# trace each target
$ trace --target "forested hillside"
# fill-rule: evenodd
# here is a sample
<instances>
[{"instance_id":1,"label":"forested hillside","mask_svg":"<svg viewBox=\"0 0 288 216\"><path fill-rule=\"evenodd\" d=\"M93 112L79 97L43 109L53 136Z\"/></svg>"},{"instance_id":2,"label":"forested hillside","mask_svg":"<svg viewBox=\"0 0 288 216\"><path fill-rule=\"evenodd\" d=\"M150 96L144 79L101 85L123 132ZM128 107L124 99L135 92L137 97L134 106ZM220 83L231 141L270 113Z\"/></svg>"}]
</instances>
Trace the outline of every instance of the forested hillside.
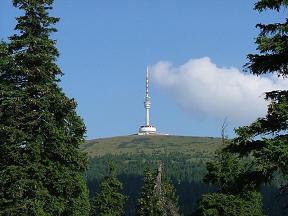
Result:
<instances>
[{"instance_id":1,"label":"forested hillside","mask_svg":"<svg viewBox=\"0 0 288 216\"><path fill-rule=\"evenodd\" d=\"M84 147L84 151L88 153L89 157L89 166L86 175L91 197L99 188L99 182L108 172L108 161L114 161L117 166L118 176L124 187L123 191L129 198L126 204L126 215L134 215L136 204L143 182L143 173L146 166L156 168L158 160L164 164L164 171L168 180L173 183L179 197L179 201L180 209L184 215L190 215L196 206L198 200L203 193L211 192L218 189L214 186L203 183L202 178L206 172L205 163L213 158L216 150L222 148L221 139L217 138L197 137L159 136L129 136L125 137L118 137L88 141ZM266 211L270 213L269 215L279 215L279 207L281 203L274 199L277 192L276 183L275 186L263 186L262 192L264 195L264 200Z\"/></svg>"}]
</instances>

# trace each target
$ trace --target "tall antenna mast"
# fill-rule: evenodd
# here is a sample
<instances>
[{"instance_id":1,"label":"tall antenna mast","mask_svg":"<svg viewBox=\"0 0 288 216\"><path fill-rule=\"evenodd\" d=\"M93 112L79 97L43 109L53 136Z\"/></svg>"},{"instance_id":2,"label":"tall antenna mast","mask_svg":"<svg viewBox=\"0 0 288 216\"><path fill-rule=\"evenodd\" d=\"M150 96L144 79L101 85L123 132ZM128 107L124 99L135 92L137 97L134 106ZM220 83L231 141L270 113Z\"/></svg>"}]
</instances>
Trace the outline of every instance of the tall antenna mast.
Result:
<instances>
[{"instance_id":1,"label":"tall antenna mast","mask_svg":"<svg viewBox=\"0 0 288 216\"><path fill-rule=\"evenodd\" d=\"M146 93L144 103L144 107L146 112L145 115L145 125L140 127L138 135L144 135L155 134L156 132L156 128L151 125L150 124L150 114L151 102L149 94L149 68L147 65L146 74Z\"/></svg>"},{"instance_id":2,"label":"tall antenna mast","mask_svg":"<svg viewBox=\"0 0 288 216\"><path fill-rule=\"evenodd\" d=\"M147 65L146 74L146 97L149 97L149 69Z\"/></svg>"},{"instance_id":3,"label":"tall antenna mast","mask_svg":"<svg viewBox=\"0 0 288 216\"><path fill-rule=\"evenodd\" d=\"M146 95L144 103L144 107L146 110L146 126L149 126L150 124L150 113L151 103L149 95L149 69L147 65L146 78Z\"/></svg>"}]
</instances>

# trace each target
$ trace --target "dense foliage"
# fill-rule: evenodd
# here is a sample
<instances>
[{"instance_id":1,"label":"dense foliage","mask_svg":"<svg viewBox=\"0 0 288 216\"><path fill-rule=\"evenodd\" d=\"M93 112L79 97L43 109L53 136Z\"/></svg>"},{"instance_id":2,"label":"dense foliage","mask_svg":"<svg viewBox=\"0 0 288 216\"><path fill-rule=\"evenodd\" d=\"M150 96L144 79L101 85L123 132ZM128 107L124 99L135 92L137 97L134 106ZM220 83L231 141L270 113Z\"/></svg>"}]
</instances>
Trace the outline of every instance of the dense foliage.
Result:
<instances>
[{"instance_id":1,"label":"dense foliage","mask_svg":"<svg viewBox=\"0 0 288 216\"><path fill-rule=\"evenodd\" d=\"M7 43L1 43L0 48L0 182L0 215L89 215L89 203L87 190L82 174L85 169L87 161L86 156L80 151L79 146L83 141L83 136L85 129L82 121L75 112L76 102L66 97L59 86L59 77L63 74L55 63L59 54L55 46L55 41L48 37L57 30L52 26L60 19L49 16L48 10L52 9L53 0L13 0L13 5L23 11L23 15L17 18L17 24L15 28L17 34L13 35Z\"/></svg>"},{"instance_id":2,"label":"dense foliage","mask_svg":"<svg viewBox=\"0 0 288 216\"><path fill-rule=\"evenodd\" d=\"M102 156L89 159L89 167L86 173L87 179L88 181L92 180L96 177L100 179L107 175L107 163L112 160L117 166L117 170L118 174L122 173L143 176L143 172L147 166L156 170L158 161L162 161L165 167L165 175L169 178L174 178L178 181L202 181L203 175L206 174L206 170L205 165L207 161L212 159L213 157L200 152L195 152L193 156L184 153L178 152L166 154L161 153L147 154L142 153L140 154L129 154L113 155L109 154Z\"/></svg>"},{"instance_id":3,"label":"dense foliage","mask_svg":"<svg viewBox=\"0 0 288 216\"><path fill-rule=\"evenodd\" d=\"M262 204L262 199L260 193L256 191L253 176L249 175L245 175L250 166L250 159L246 157L246 161L239 160L235 155L221 151L215 161L207 163L208 174L204 177L204 181L214 184L218 187L218 193L204 194L199 203L198 209L194 215L200 216L219 215L223 216L227 215L255 216L259 216L263 215Z\"/></svg>"},{"instance_id":4,"label":"dense foliage","mask_svg":"<svg viewBox=\"0 0 288 216\"><path fill-rule=\"evenodd\" d=\"M261 204L262 201L259 193L251 192L244 195L232 195L220 193L210 194L204 195L200 202L196 213L193 214L193 216L237 216L259 216L263 215Z\"/></svg>"},{"instance_id":5,"label":"dense foliage","mask_svg":"<svg viewBox=\"0 0 288 216\"><path fill-rule=\"evenodd\" d=\"M213 190L213 186L205 185L201 180L206 172L205 169L205 162L208 159L206 155L199 153L195 153L195 161L191 159L190 155L174 152L176 153L164 154L134 154L112 155L106 155L101 157L97 157L89 160L89 167L86 173L86 176L90 192L92 197L94 196L94 191L100 191L100 181L108 174L106 166L108 162L112 160L117 164L118 178L123 184L123 193L129 197L126 203L126 215L135 215L137 200L140 195L144 181L143 176L144 171L148 166L152 171L157 168L158 161L162 161L164 168L165 166L164 178L173 184L176 190L177 196L179 196L179 206L182 212L186 214L191 213L192 210L201 194L209 192ZM192 192L194 196L190 196Z\"/></svg>"},{"instance_id":6,"label":"dense foliage","mask_svg":"<svg viewBox=\"0 0 288 216\"><path fill-rule=\"evenodd\" d=\"M159 200L155 190L156 180L156 173L152 172L150 169L146 169L144 173L144 185L143 183L142 191L138 200L138 203L136 213L137 216L143 216L145 215L150 216L154 215L156 216L160 216L163 214L162 210L160 206Z\"/></svg>"},{"instance_id":7,"label":"dense foliage","mask_svg":"<svg viewBox=\"0 0 288 216\"><path fill-rule=\"evenodd\" d=\"M162 163L159 163L157 172L153 172L147 167L144 174L144 182L141 193L138 199L136 214L138 216L175 216L180 215L179 213L177 199L174 190L173 186L163 179L162 172Z\"/></svg>"},{"instance_id":8,"label":"dense foliage","mask_svg":"<svg viewBox=\"0 0 288 216\"><path fill-rule=\"evenodd\" d=\"M230 201L226 203L225 199L220 200L221 205L212 205L221 196L229 197L233 203L239 202L234 207L235 212L240 208L245 210L244 215L262 215L261 211L258 211L261 205L261 199L257 198L251 200L247 195L252 193L257 197L257 193L260 191L261 185L270 184L274 181L276 176L282 176L282 193L277 196L278 201L282 200L285 204L278 209L284 214L285 210L288 206L287 196L288 178L288 136L287 132L288 126L288 90L276 90L266 93L266 99L270 102L266 117L258 119L250 125L236 129L237 137L218 155L220 155L214 162L208 163L208 174L206 178L207 181L216 184L220 187L219 194L210 194L208 199L205 195L200 203L201 215L209 215L208 212L211 212L211 206L213 206L213 211L218 212L223 208L230 211L231 205ZM260 29L260 33L256 40L257 48L261 54L249 54L246 67L252 74L259 75L271 73L284 78L288 75L288 18L282 23L260 24L256 25ZM255 4L255 10L262 12L270 9L279 12L283 9L288 7L288 2L285 0L274 1L260 0ZM251 211L245 207L248 201L255 207L256 211ZM243 203L238 201L239 196L243 198L243 194L245 198Z\"/></svg>"},{"instance_id":9,"label":"dense foliage","mask_svg":"<svg viewBox=\"0 0 288 216\"><path fill-rule=\"evenodd\" d=\"M134 154L112 155L106 155L101 157L91 158L89 161L89 168L86 173L87 180L91 197L95 196L94 192L100 191L100 183L104 177L108 175L107 163L112 160L117 164L117 174L118 178L123 184L123 189L122 193L129 197L126 203L125 215L135 215L137 200L140 195L144 180L143 175L144 170L148 167L152 170L156 169L158 161L161 160L165 168L164 177L172 183L176 191L176 194L179 198L179 207L183 215L190 215L197 205L197 200L203 195L215 191L217 182L214 183L214 186L206 184L202 181L203 177L207 172L205 168L205 164L207 160L213 159L204 154L195 152L194 156L193 156L178 152L174 153L166 154ZM281 208L283 201L274 198L279 192L279 187L281 183L280 179L275 181L272 186L266 185L261 187L261 191L263 198L265 212L272 216L282 215L283 212Z\"/></svg>"},{"instance_id":10,"label":"dense foliage","mask_svg":"<svg viewBox=\"0 0 288 216\"><path fill-rule=\"evenodd\" d=\"M95 196L92 201L91 206L91 215L96 216L120 216L124 215L124 206L126 198L121 192L122 188L123 187L121 182L117 179L116 172L116 168L114 163L110 161L109 166L109 173L101 182L100 186L100 190Z\"/></svg>"}]
</instances>

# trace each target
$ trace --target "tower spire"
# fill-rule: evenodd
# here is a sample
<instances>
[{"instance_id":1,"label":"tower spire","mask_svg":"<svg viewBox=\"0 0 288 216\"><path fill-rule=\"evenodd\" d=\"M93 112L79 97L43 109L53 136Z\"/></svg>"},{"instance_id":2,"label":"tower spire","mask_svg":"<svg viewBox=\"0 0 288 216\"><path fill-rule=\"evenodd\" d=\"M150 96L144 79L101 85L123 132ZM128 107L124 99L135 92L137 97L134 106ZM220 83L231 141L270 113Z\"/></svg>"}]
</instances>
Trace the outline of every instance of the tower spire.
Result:
<instances>
[{"instance_id":1,"label":"tower spire","mask_svg":"<svg viewBox=\"0 0 288 216\"><path fill-rule=\"evenodd\" d=\"M146 74L146 97L149 97L149 69L147 65Z\"/></svg>"}]
</instances>

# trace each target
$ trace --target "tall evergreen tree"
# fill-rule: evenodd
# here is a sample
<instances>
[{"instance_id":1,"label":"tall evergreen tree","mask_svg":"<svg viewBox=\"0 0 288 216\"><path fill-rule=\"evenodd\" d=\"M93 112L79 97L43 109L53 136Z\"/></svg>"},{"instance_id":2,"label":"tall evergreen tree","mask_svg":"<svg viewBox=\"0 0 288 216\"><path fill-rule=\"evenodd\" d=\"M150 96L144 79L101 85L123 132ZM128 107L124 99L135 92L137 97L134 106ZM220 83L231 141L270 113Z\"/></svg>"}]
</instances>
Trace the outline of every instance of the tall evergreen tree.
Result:
<instances>
[{"instance_id":1,"label":"tall evergreen tree","mask_svg":"<svg viewBox=\"0 0 288 216\"><path fill-rule=\"evenodd\" d=\"M142 191L138 200L138 203L136 213L137 216L143 216L145 215L150 216L154 215L157 216L161 216L162 214L158 201L158 197L156 196L155 189L155 180L156 182L155 174L151 170L147 168L144 172L144 184L142 188Z\"/></svg>"},{"instance_id":2,"label":"tall evergreen tree","mask_svg":"<svg viewBox=\"0 0 288 216\"><path fill-rule=\"evenodd\" d=\"M180 215L177 203L177 200L173 186L167 182L163 180L162 169L162 164L159 164L158 171L154 172L147 168L144 174L144 184L138 202L137 210L136 215L139 216L176 216Z\"/></svg>"},{"instance_id":3,"label":"tall evergreen tree","mask_svg":"<svg viewBox=\"0 0 288 216\"><path fill-rule=\"evenodd\" d=\"M110 162L109 167L109 175L104 178L101 183L100 190L96 195L93 201L92 200L91 211L91 215L100 216L120 216L124 215L124 211L125 201L127 198L119 191L122 190L122 184L117 178L116 173L116 169L114 163Z\"/></svg>"},{"instance_id":4,"label":"tall evergreen tree","mask_svg":"<svg viewBox=\"0 0 288 216\"><path fill-rule=\"evenodd\" d=\"M276 173L281 175L286 183L283 186L283 192L285 192L288 185L288 136L287 132L288 128L288 90L274 90L276 91L266 92L266 99L270 102L266 116L263 118L259 118L249 126L240 127L236 131L238 136L234 141L226 150L239 155L243 158L249 155L253 157L253 169L245 175L254 176L254 184L259 185L265 183L272 183ZM279 77L286 78L288 74L288 15L283 23L257 24L260 33L256 40L257 48L261 54L248 54L248 62L245 67L253 74L260 75L269 73L277 75ZM288 8L288 0L283 0L275 1L259 0L255 5L255 9L261 12L268 10L272 10L279 12ZM288 202L285 204L288 206Z\"/></svg>"},{"instance_id":5,"label":"tall evergreen tree","mask_svg":"<svg viewBox=\"0 0 288 216\"><path fill-rule=\"evenodd\" d=\"M239 164L227 163L227 158L223 157L216 160L208 165L208 177L212 183L218 182L221 185L228 182L229 188L223 192L227 195L232 194L238 196L252 192L255 193L263 183L272 183L276 173L281 175L286 182L283 186L283 193L287 192L288 182L288 136L287 132L288 128L288 90L276 90L266 93L266 98L270 103L266 116L258 119L250 125L236 129L237 136L231 143L221 154L223 155L228 154L232 155L234 161L239 160ZM288 74L288 16L285 21L281 23L257 24L256 27L260 29L260 33L256 40L257 48L261 54L249 54L247 57L249 61L245 66L247 70L256 75L261 75L269 73L274 74L280 77L286 78ZM288 4L288 0L279 0L275 1L269 0L260 0L256 2L254 9L260 12L268 10L273 10L279 13L283 9L287 10ZM254 205L259 205L259 199L255 199ZM207 215L202 211L202 215ZM250 213L245 215L255 215ZM246 167L242 165L246 163ZM217 174L220 170L221 174Z\"/></svg>"},{"instance_id":6,"label":"tall evergreen tree","mask_svg":"<svg viewBox=\"0 0 288 216\"><path fill-rule=\"evenodd\" d=\"M76 112L76 102L66 97L59 86L59 79L62 73L56 64L56 60L59 55L54 42L49 36L57 30L52 26L60 19L49 16L48 11L52 9L53 0L13 0L13 5L23 11L23 15L17 18L17 24L15 28L19 33L12 36L8 44L2 43L0 47L0 181L0 215L81 215L89 215L89 205L87 189L82 174L86 167L87 159L85 154L81 153L79 146L84 141L83 137L85 130L84 124Z\"/></svg>"}]
</instances>

